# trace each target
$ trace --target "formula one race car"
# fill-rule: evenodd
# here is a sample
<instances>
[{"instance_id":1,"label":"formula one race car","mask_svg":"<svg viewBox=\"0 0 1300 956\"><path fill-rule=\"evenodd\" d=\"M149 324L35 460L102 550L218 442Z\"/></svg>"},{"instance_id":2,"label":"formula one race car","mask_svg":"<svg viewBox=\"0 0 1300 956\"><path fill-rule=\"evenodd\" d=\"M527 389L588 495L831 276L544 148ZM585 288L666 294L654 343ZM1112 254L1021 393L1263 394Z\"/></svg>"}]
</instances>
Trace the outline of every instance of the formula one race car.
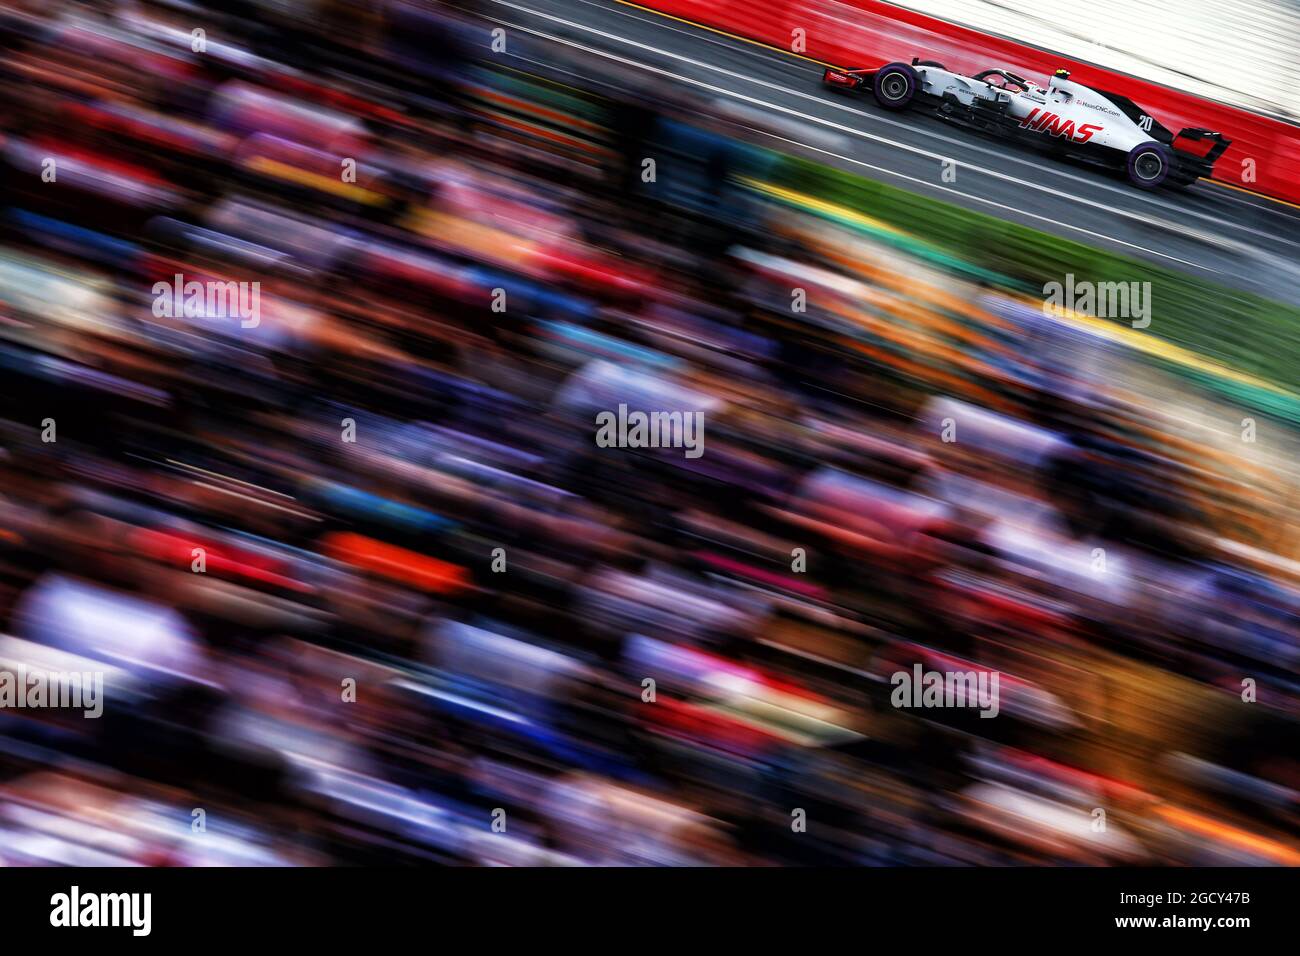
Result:
<instances>
[{"instance_id":1,"label":"formula one race car","mask_svg":"<svg viewBox=\"0 0 1300 956\"><path fill-rule=\"evenodd\" d=\"M846 91L870 89L880 106L896 111L919 105L966 126L1030 142L1055 152L1126 172L1133 184L1149 190L1163 184L1186 185L1211 174L1214 164L1231 143L1221 133L1195 128L1184 129L1176 135L1129 99L1121 95L1095 90L1070 80L1067 70L1057 70L1046 89L1007 70L990 69L969 77L950 72L940 64L913 58L911 65L895 61L877 69L825 69L823 84ZM1208 150L1197 145L1209 141Z\"/></svg>"}]
</instances>

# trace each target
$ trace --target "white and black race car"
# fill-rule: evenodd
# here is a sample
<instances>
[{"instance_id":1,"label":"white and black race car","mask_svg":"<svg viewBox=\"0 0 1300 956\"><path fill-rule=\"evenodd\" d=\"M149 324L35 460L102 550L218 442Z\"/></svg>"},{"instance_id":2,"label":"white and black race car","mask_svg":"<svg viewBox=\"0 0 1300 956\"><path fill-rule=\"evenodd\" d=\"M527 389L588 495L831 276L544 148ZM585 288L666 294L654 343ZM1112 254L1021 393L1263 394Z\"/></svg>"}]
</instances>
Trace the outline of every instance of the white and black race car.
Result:
<instances>
[{"instance_id":1,"label":"white and black race car","mask_svg":"<svg viewBox=\"0 0 1300 956\"><path fill-rule=\"evenodd\" d=\"M895 62L876 69L825 69L823 83L832 88L849 91L870 89L880 106L895 111L920 106L969 127L1026 141L1055 152L1126 172L1133 184L1150 190L1163 184L1186 185L1211 174L1214 164L1231 143L1221 133L1189 127L1175 135L1127 97L1089 88L1069 79L1069 71L1058 69L1045 89L1022 77L1003 69L990 69L968 77L948 71L941 64L914 58L910 64ZM1205 152L1184 148L1180 141L1190 144L1211 141Z\"/></svg>"}]
</instances>

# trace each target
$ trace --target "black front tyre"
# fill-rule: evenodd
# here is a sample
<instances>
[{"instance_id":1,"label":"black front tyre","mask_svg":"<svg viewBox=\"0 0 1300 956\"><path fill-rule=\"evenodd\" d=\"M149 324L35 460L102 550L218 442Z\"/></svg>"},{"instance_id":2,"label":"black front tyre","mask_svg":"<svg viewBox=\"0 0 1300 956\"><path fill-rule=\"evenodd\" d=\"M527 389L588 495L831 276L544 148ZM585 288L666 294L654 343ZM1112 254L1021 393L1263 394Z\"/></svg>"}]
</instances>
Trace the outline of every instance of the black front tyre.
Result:
<instances>
[{"instance_id":1,"label":"black front tyre","mask_svg":"<svg viewBox=\"0 0 1300 956\"><path fill-rule=\"evenodd\" d=\"M911 66L901 63L890 63L880 69L876 74L873 85L873 93L876 100L883 108L891 110L902 110L908 107L920 86L920 77Z\"/></svg>"}]
</instances>

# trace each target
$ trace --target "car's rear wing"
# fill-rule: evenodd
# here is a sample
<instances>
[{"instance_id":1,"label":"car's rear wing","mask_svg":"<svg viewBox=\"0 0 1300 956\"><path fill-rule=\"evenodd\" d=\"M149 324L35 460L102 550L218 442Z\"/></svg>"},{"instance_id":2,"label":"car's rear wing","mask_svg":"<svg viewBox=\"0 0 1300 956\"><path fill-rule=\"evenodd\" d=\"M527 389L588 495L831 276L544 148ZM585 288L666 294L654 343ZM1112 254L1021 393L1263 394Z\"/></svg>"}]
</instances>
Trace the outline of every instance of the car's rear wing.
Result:
<instances>
[{"instance_id":1,"label":"car's rear wing","mask_svg":"<svg viewBox=\"0 0 1300 956\"><path fill-rule=\"evenodd\" d=\"M1210 140L1215 141L1211 147L1202 157L1205 162L1212 166L1231 145L1231 141L1224 137L1223 133L1197 128L1183 128L1175 138L1175 148L1177 148L1177 139L1185 139L1193 141Z\"/></svg>"}]
</instances>

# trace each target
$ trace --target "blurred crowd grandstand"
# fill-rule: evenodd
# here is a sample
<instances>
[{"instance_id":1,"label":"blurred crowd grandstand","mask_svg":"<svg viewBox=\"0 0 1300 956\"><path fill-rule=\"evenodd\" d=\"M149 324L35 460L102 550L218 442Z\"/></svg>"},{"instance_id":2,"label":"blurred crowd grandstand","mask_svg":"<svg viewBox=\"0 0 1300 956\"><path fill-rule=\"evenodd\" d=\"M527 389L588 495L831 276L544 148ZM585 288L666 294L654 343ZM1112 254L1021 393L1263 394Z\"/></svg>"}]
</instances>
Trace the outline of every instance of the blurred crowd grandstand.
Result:
<instances>
[{"instance_id":1,"label":"blurred crowd grandstand","mask_svg":"<svg viewBox=\"0 0 1300 956\"><path fill-rule=\"evenodd\" d=\"M1300 576L1293 313L771 151L753 126L703 98L509 35L510 57L494 55L491 25L436 3L49 3L0 10L0 70L9 95L0 125L0 667L105 673L104 716L0 706L0 865L295 865L398 863L561 865L1296 864ZM1157 282L1164 311L1147 333L1105 320L1043 314L1042 285L1067 270ZM891 675L917 666L1001 675L999 716L893 706ZM597 447L594 416L621 406L702 412L705 451ZM258 321L158 309L157 285L179 276L260 285Z\"/></svg>"}]
</instances>

